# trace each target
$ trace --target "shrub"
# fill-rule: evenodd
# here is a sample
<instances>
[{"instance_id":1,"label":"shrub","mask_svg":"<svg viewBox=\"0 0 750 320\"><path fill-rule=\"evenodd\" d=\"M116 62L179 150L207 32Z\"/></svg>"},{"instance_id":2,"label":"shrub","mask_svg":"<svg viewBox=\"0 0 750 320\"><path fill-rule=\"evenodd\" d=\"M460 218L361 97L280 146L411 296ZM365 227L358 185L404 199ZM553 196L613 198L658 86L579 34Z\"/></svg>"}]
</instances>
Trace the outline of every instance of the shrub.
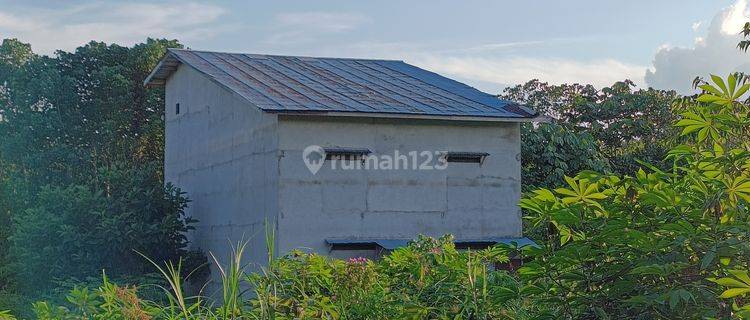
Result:
<instances>
[{"instance_id":1,"label":"shrub","mask_svg":"<svg viewBox=\"0 0 750 320\"><path fill-rule=\"evenodd\" d=\"M332 260L324 257L296 252L273 262L265 274L256 274L250 277L257 294L252 304L258 307L254 311L255 316L266 319L275 317L292 318L389 319L442 319L446 318L483 319L500 319L509 317L507 304L514 298L515 281L507 272L487 269L496 263L508 261L507 250L499 248L470 252L460 252L456 250L449 235L438 240L425 237L418 238L406 248L398 249L378 262L364 259Z\"/></svg>"},{"instance_id":2,"label":"shrub","mask_svg":"<svg viewBox=\"0 0 750 320\"><path fill-rule=\"evenodd\" d=\"M13 216L14 231L11 241L18 287L24 292L35 293L51 288L54 280L83 279L104 269L116 277L146 273L151 267L134 252L138 251L160 260L174 260L186 254L184 232L188 230L191 221L184 216L183 210L186 206L187 200L178 189L170 186L162 187L153 180L152 169L125 170L114 168L99 174L100 186L96 189L81 185L64 187L50 186L42 188L36 203L20 215Z\"/></svg>"}]
</instances>

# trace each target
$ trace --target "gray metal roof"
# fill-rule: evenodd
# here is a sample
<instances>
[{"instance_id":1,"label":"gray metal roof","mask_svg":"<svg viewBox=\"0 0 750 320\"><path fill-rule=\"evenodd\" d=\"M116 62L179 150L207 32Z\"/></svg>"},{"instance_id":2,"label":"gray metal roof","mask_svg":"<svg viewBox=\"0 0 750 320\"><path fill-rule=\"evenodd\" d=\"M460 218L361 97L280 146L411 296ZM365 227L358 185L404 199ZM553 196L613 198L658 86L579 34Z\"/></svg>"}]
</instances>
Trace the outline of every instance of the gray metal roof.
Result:
<instances>
[{"instance_id":1,"label":"gray metal roof","mask_svg":"<svg viewBox=\"0 0 750 320\"><path fill-rule=\"evenodd\" d=\"M143 83L147 85L163 85L180 64L187 64L267 112L316 113L337 113L374 114L450 116L499 118L523 120L535 117L536 113L529 109L507 100L503 100L464 84L400 61L359 59L299 57L214 52L174 49L169 49L168 53Z\"/></svg>"}]
</instances>

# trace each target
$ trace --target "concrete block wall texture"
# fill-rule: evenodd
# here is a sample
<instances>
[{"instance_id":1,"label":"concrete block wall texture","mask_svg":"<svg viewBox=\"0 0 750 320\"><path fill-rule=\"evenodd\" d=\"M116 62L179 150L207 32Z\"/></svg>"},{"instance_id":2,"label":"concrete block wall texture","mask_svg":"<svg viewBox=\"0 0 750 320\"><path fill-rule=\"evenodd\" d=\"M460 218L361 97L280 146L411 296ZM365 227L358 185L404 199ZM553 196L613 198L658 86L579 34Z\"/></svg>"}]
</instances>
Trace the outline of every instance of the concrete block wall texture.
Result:
<instances>
[{"instance_id":1,"label":"concrete block wall texture","mask_svg":"<svg viewBox=\"0 0 750 320\"><path fill-rule=\"evenodd\" d=\"M520 195L520 132L518 123L464 123L445 121L421 121L398 119L347 119L304 116L281 116L279 122L279 148L282 155L279 165L279 232L280 236L279 249L284 251L303 246L317 252L329 253L324 238L412 238L419 234L435 236L451 233L458 238L471 239L494 237L521 237L521 215L517 205ZM315 176L309 172L302 161L302 152L309 145L331 147L369 148L373 156L392 155L396 149L403 155L411 151L459 151L486 152L490 154L481 165L476 163L449 163L447 170L333 170L327 163Z\"/></svg>"},{"instance_id":2,"label":"concrete block wall texture","mask_svg":"<svg viewBox=\"0 0 750 320\"><path fill-rule=\"evenodd\" d=\"M451 121L279 115L262 111L240 96L226 89L190 67L182 64L166 81L165 180L183 189L191 200L187 213L200 221L188 236L194 247L212 253L222 260L230 254L230 243L250 239L246 261L259 265L265 263L264 222L273 223L276 229L275 244L279 254L297 248L330 254L325 238L412 238L419 234L438 236L448 233L463 239L521 236L521 216L517 205L520 195L520 131L518 122L467 122ZM427 151L465 151L490 153L483 163L450 163L447 170L331 170L328 161L315 176L305 166L302 156L303 150L308 146L367 148L375 156ZM180 103L180 114L175 113L176 103ZM218 281L218 273L212 272L213 281Z\"/></svg>"},{"instance_id":3,"label":"concrete block wall texture","mask_svg":"<svg viewBox=\"0 0 750 320\"><path fill-rule=\"evenodd\" d=\"M277 118L250 105L244 99L221 87L189 67L181 66L166 83L165 105L165 181L170 182L181 188L191 200L186 211L187 215L197 219L196 229L188 234L191 246L213 254L224 262L231 253L231 244L249 240L246 261L261 262L266 261L266 249L264 237L265 221L275 223L278 204ZM213 271L212 282L219 283L218 273ZM180 113L176 113L176 103L180 103Z\"/></svg>"}]
</instances>

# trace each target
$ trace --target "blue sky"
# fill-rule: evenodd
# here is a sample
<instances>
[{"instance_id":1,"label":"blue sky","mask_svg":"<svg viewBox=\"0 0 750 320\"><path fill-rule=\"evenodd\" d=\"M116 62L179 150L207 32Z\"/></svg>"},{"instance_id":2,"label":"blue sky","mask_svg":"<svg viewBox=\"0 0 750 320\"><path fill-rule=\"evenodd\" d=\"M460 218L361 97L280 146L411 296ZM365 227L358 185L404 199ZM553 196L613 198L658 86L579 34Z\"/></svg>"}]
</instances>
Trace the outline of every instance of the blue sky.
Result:
<instances>
[{"instance_id":1,"label":"blue sky","mask_svg":"<svg viewBox=\"0 0 750 320\"><path fill-rule=\"evenodd\" d=\"M15 37L32 44L36 51L51 54L56 48L70 50L91 39L128 45L150 37L177 38L193 49L278 54L399 59L453 77L489 92L499 92L503 87L535 78L554 83L575 82L604 86L628 77L639 85L688 91L691 79L696 75L747 70L750 57L734 49L741 24L748 20L747 0L572 1L315 1L155 1L151 2L71 1L0 1L0 38Z\"/></svg>"}]
</instances>

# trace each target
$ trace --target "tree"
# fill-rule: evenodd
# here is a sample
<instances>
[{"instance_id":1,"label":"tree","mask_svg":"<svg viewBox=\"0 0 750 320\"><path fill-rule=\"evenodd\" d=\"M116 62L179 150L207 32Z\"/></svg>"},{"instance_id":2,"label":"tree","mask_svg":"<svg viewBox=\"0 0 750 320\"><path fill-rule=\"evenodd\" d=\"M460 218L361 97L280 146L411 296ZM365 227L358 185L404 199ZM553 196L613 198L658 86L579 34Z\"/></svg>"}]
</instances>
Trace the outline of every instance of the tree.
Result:
<instances>
[{"instance_id":1,"label":"tree","mask_svg":"<svg viewBox=\"0 0 750 320\"><path fill-rule=\"evenodd\" d=\"M188 199L178 189L164 185L162 169L163 158L163 89L145 89L141 82L169 47L180 47L178 41L149 39L130 48L93 41L71 52L58 51L54 57L35 55L27 45L14 40L5 40L0 48L0 83L4 84L0 102L0 174L0 183L5 183L0 201L0 218L11 222L11 230L0 229L0 253L11 252L0 269L5 271L10 260L18 289L28 293L37 293L53 285L53 280L82 279L106 268L113 277L143 274L146 262L133 251L136 250L159 260L172 260L187 254L184 234L192 221L183 214Z\"/></svg>"},{"instance_id":2,"label":"tree","mask_svg":"<svg viewBox=\"0 0 750 320\"><path fill-rule=\"evenodd\" d=\"M609 164L607 159L603 156L595 139L588 132L575 132L559 124L552 123L548 124L542 124L535 128L529 125L524 125L521 132L522 138L522 184L524 191L531 190L539 187L560 185L566 175L587 170L592 170L600 172L609 171Z\"/></svg>"},{"instance_id":3,"label":"tree","mask_svg":"<svg viewBox=\"0 0 750 320\"><path fill-rule=\"evenodd\" d=\"M0 45L0 81L1 79L0 86L5 87L9 86L5 82L11 79L13 74L15 73L34 55L29 44L23 43L15 39L4 39Z\"/></svg>"},{"instance_id":4,"label":"tree","mask_svg":"<svg viewBox=\"0 0 750 320\"><path fill-rule=\"evenodd\" d=\"M522 85L506 88L501 97L524 104L554 119L555 129L547 128L550 124L541 124L537 127L525 126L524 143L543 141L569 141L569 144L546 156L540 155L538 146L525 146L524 159L530 159L529 168L550 168L545 171L572 175L584 169L599 171L611 170L617 173L631 172L640 167L638 161L644 161L662 167L661 161L672 144L674 132L670 124L674 119L671 109L672 102L677 96L675 92L650 89L633 90L634 84L626 80L598 90L590 85L571 84L553 85L536 80L532 80ZM547 186L562 183L562 176L558 174L555 179L549 179ZM593 150L589 142L592 138L597 150ZM529 173L525 176L534 176L533 172ZM538 180L531 179L532 184Z\"/></svg>"},{"instance_id":5,"label":"tree","mask_svg":"<svg viewBox=\"0 0 750 320\"><path fill-rule=\"evenodd\" d=\"M5 39L0 46L0 106L9 106L10 102L9 100L10 96L9 87L13 85L10 81L16 78L21 68L33 55L31 51L31 47L27 44L22 43L16 39ZM9 171L8 164L3 162L2 152L0 154L0 261L8 261L8 256L9 246L8 239L12 231L11 226L11 209L14 205L11 195L13 191L13 186L8 175ZM11 284L11 276L9 267L7 263L0 263L0 291L7 290ZM0 124L6 120L5 113L6 108L0 107Z\"/></svg>"}]
</instances>

